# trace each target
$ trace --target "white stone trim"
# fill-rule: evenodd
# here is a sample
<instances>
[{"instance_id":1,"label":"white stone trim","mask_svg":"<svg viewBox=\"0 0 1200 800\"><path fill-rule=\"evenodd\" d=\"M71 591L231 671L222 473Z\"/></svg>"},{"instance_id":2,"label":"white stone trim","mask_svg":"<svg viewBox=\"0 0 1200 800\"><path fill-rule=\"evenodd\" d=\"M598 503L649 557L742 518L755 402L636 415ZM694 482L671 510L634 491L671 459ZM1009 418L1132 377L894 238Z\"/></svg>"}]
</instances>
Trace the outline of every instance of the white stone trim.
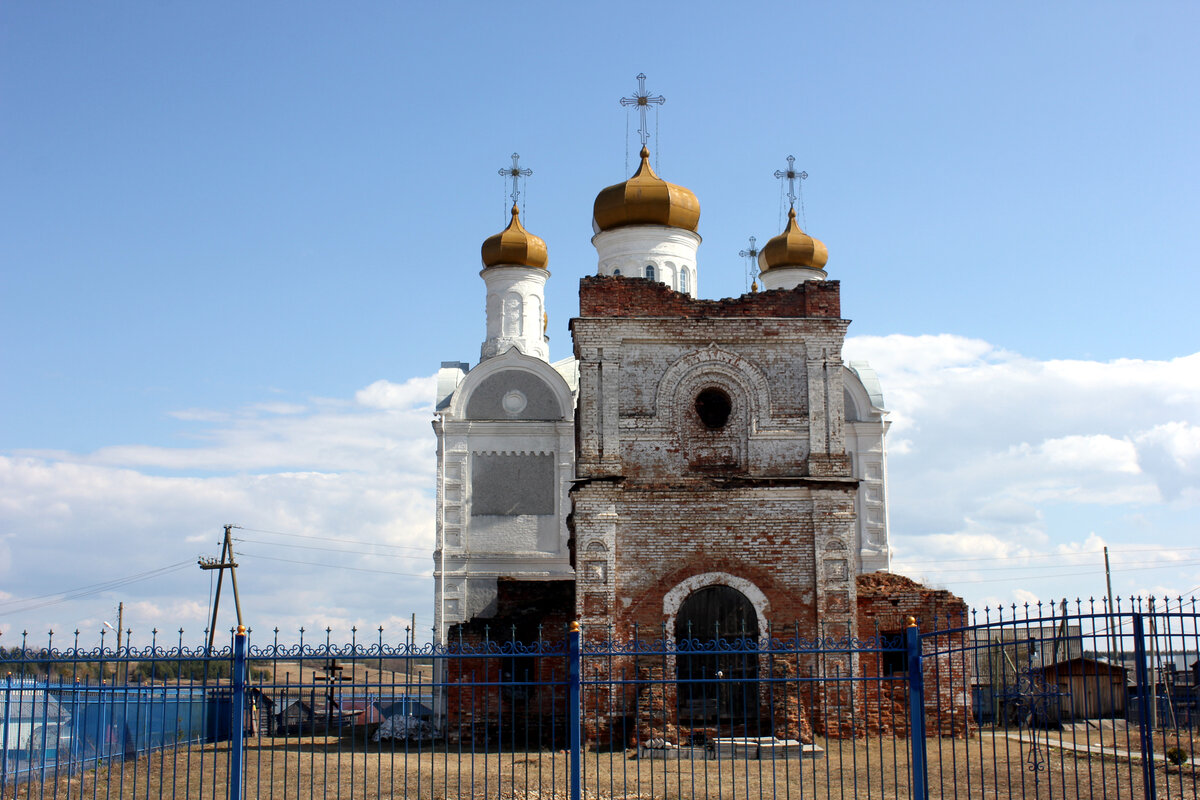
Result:
<instances>
[{"instance_id":1,"label":"white stone trim","mask_svg":"<svg viewBox=\"0 0 1200 800\"><path fill-rule=\"evenodd\" d=\"M666 621L666 637L673 642L675 626L679 610L685 600L695 591L709 586L722 585L735 589L748 599L755 610L758 623L758 634L760 638L766 636L768 630L767 615L770 610L770 603L765 594L752 581L722 572L710 572L692 576L682 581L665 594L663 600L663 614Z\"/></svg>"},{"instance_id":2,"label":"white stone trim","mask_svg":"<svg viewBox=\"0 0 1200 800\"><path fill-rule=\"evenodd\" d=\"M659 381L653 402L657 424L672 430L680 430L681 422L678 418L681 408L688 405L680 396L681 391L694 389L709 379L721 376L737 386L747 407L745 419L750 433L756 432L759 422L770 417L770 397L768 380L761 370L753 363L737 354L711 344L709 346L689 353L667 367ZM736 403L739 398L730 397Z\"/></svg>"},{"instance_id":3,"label":"white stone trim","mask_svg":"<svg viewBox=\"0 0 1200 800\"><path fill-rule=\"evenodd\" d=\"M536 375L549 385L559 403L563 421L572 421L574 413L574 394L561 374L544 360L526 355L514 347L503 354L485 360L469 372L459 385L451 399L448 419L460 420L465 418L465 410L471 394L475 387L493 373L511 369L524 371Z\"/></svg>"}]
</instances>

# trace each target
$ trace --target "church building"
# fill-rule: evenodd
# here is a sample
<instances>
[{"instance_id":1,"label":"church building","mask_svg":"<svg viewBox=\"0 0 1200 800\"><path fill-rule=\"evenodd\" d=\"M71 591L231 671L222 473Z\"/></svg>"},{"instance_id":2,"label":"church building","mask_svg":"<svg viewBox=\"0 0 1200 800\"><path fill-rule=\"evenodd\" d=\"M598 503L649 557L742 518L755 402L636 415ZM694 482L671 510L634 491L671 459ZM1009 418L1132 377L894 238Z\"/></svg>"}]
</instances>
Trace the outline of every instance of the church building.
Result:
<instances>
[{"instance_id":1,"label":"church building","mask_svg":"<svg viewBox=\"0 0 1200 800\"><path fill-rule=\"evenodd\" d=\"M885 409L878 381L867 363L843 361L842 346L849 322L843 318L837 280L828 280L826 246L800 229L793 207L785 228L758 253L762 289L720 301L699 298L700 203L692 192L655 175L643 137L640 164L632 178L599 191L592 209L597 268L580 282L578 316L571 321L574 356L551 363L545 330L544 284L550 277L547 243L524 228L515 196L509 226L482 244L485 334L478 363L443 362L436 387L437 524L434 560L436 636L442 644L460 637L560 639L565 624L577 619L588 637L627 639L640 630L653 637L763 636L776 631L841 637L856 634L856 575L890 569L886 491Z\"/></svg>"}]
</instances>

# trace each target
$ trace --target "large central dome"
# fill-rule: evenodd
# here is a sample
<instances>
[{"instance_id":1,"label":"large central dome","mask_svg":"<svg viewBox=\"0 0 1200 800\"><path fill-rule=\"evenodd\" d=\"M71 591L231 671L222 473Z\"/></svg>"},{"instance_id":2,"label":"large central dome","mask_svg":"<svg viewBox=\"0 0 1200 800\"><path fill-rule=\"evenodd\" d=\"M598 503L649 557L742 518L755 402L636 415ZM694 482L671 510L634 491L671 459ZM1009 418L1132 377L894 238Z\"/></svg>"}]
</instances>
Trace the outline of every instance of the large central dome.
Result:
<instances>
[{"instance_id":1,"label":"large central dome","mask_svg":"<svg viewBox=\"0 0 1200 800\"><path fill-rule=\"evenodd\" d=\"M696 232L700 214L700 206L695 194L686 188L668 182L658 177L650 166L648 149L643 145L640 154L641 162L637 171L630 179L603 189L594 202L594 222L598 232L634 225L661 225Z\"/></svg>"}]
</instances>

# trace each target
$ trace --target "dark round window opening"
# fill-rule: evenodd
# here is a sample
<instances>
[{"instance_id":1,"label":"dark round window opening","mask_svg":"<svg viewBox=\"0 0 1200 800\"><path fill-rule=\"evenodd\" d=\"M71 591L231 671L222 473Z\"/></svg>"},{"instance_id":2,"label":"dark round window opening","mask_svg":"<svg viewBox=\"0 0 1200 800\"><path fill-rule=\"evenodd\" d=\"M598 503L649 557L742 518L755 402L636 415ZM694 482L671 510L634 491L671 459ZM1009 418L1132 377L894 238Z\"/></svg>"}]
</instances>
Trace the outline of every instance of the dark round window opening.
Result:
<instances>
[{"instance_id":1,"label":"dark round window opening","mask_svg":"<svg viewBox=\"0 0 1200 800\"><path fill-rule=\"evenodd\" d=\"M706 427L710 429L718 429L724 427L728 421L732 409L731 400L725 392L717 388L707 388L699 393L695 401L695 408L698 415Z\"/></svg>"}]
</instances>

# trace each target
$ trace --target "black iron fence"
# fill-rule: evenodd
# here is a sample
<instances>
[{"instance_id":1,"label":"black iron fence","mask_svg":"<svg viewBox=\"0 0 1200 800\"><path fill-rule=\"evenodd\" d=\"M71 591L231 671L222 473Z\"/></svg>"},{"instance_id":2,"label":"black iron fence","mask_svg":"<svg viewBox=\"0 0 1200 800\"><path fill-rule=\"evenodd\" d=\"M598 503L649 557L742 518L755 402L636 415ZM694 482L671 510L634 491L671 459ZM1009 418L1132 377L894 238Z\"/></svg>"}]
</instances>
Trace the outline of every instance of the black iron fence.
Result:
<instances>
[{"instance_id":1,"label":"black iron fence","mask_svg":"<svg viewBox=\"0 0 1200 800\"><path fill-rule=\"evenodd\" d=\"M1082 604L991 612L954 620L926 620L900 631L862 631L856 641L804 637L800 628L759 639L727 636L677 642L664 635L615 640L592 631L570 631L529 641L483 639L424 646L388 643L381 629L373 641L283 643L240 633L220 652L153 641L144 648L21 643L3 651L4 691L0 787L4 797L123 798L511 798L1018 797L1189 798L1196 794L1198 618L1194 604L1176 602L1112 610Z\"/></svg>"}]
</instances>

